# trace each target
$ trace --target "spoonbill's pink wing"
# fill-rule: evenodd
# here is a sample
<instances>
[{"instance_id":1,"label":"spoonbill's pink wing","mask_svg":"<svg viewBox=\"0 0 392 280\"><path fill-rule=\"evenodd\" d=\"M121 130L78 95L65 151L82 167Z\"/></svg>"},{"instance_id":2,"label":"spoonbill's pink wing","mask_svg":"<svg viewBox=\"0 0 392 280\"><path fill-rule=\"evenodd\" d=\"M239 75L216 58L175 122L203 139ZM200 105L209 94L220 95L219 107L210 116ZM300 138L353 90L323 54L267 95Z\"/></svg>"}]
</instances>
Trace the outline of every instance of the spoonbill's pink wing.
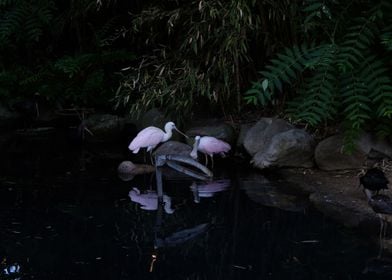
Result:
<instances>
[{"instance_id":1,"label":"spoonbill's pink wing","mask_svg":"<svg viewBox=\"0 0 392 280\"><path fill-rule=\"evenodd\" d=\"M231 148L231 146L227 143L214 137L206 136L205 136L200 139L199 149L200 151L211 155L211 154L222 153L228 152Z\"/></svg>"}]
</instances>

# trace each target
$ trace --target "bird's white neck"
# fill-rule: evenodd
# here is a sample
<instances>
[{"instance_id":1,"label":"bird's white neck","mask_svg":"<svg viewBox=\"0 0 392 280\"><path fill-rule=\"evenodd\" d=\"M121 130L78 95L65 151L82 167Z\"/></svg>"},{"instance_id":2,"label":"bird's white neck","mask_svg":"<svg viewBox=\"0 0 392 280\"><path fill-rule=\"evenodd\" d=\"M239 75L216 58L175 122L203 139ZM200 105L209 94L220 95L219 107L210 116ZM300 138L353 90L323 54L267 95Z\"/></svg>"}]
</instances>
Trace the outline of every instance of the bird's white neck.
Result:
<instances>
[{"instance_id":1,"label":"bird's white neck","mask_svg":"<svg viewBox=\"0 0 392 280\"><path fill-rule=\"evenodd\" d=\"M165 132L163 137L162 142L166 142L167 140L171 138L172 134L172 128L165 128Z\"/></svg>"},{"instance_id":2,"label":"bird's white neck","mask_svg":"<svg viewBox=\"0 0 392 280\"><path fill-rule=\"evenodd\" d=\"M198 156L197 152L200 140L201 139L196 139L193 145L193 148L190 154L190 155L193 159L197 159L198 157Z\"/></svg>"}]
</instances>

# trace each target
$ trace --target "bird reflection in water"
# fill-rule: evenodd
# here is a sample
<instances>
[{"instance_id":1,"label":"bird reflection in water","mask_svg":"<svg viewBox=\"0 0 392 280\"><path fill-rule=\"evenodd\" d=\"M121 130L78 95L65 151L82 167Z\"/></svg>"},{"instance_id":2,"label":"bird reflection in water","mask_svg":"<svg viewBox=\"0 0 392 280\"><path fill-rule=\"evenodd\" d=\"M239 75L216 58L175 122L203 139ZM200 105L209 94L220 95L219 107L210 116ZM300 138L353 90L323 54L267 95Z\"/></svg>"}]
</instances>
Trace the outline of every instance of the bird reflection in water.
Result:
<instances>
[{"instance_id":1,"label":"bird reflection in water","mask_svg":"<svg viewBox=\"0 0 392 280\"><path fill-rule=\"evenodd\" d=\"M381 257L384 246L384 238L386 234L387 230L387 225L388 223L384 215L392 215L392 199L388 195L382 194L378 192L388 188L389 181L382 170L378 168L370 168L364 175L360 177L360 186L363 185L365 194L367 196L368 204L372 209L376 213L380 220L380 228L379 237L380 247L378 257L379 258Z\"/></svg>"},{"instance_id":2,"label":"bird reflection in water","mask_svg":"<svg viewBox=\"0 0 392 280\"><path fill-rule=\"evenodd\" d=\"M381 257L383 249L384 249L384 239L386 235L388 222L385 216L386 215L391 215L392 213L392 200L389 196L382 194L379 194L368 197L368 203L379 218L380 220L380 228L379 237L380 247L378 257Z\"/></svg>"},{"instance_id":3,"label":"bird reflection in water","mask_svg":"<svg viewBox=\"0 0 392 280\"><path fill-rule=\"evenodd\" d=\"M141 205L140 209L152 211L158 209L158 195L156 191L152 191L150 190L144 193L141 192L138 188L134 187L128 194L131 200L132 201ZM168 197L170 196L163 194L164 209L167 214L171 214L174 213L174 209L171 208L171 197Z\"/></svg>"},{"instance_id":4,"label":"bird reflection in water","mask_svg":"<svg viewBox=\"0 0 392 280\"><path fill-rule=\"evenodd\" d=\"M200 198L203 197L213 197L216 193L224 191L230 186L230 180L228 179L224 179L220 180L213 181L207 182L205 182L201 184L198 184L194 181L190 187L190 188L193 194L195 203L200 203Z\"/></svg>"}]
</instances>

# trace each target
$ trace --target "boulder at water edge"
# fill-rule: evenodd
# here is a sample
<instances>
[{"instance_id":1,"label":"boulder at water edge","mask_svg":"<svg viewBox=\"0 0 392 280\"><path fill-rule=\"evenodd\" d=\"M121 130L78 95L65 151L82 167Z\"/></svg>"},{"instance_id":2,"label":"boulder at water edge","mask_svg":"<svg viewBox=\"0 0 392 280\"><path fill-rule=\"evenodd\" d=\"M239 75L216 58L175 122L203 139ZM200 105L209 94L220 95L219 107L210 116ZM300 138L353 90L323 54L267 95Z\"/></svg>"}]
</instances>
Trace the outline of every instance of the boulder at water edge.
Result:
<instances>
[{"instance_id":1,"label":"boulder at water edge","mask_svg":"<svg viewBox=\"0 0 392 280\"><path fill-rule=\"evenodd\" d=\"M265 150L261 150L254 155L252 161L253 165L261 169L272 167L297 167L310 168L314 166L313 157L314 148L313 142L313 138L305 131L301 129L292 129L285 132L282 132L273 136Z\"/></svg>"},{"instance_id":2,"label":"boulder at water edge","mask_svg":"<svg viewBox=\"0 0 392 280\"><path fill-rule=\"evenodd\" d=\"M334 135L323 140L318 144L315 150L315 160L318 167L323 170L333 170L356 169L360 169L369 161L370 165L372 160L377 161L384 158L392 158L392 147L388 141L382 140L375 137L368 133L363 133L356 142L356 149L349 153L344 151L344 137L342 134Z\"/></svg>"},{"instance_id":3,"label":"boulder at water edge","mask_svg":"<svg viewBox=\"0 0 392 280\"><path fill-rule=\"evenodd\" d=\"M309 168L313 166L313 154L314 152L313 137L304 130L295 128L293 125L281 119L269 118L263 118L248 130L245 136L243 144L246 150L253 158L251 162L257 167L261 169L269 167L305 167Z\"/></svg>"}]
</instances>

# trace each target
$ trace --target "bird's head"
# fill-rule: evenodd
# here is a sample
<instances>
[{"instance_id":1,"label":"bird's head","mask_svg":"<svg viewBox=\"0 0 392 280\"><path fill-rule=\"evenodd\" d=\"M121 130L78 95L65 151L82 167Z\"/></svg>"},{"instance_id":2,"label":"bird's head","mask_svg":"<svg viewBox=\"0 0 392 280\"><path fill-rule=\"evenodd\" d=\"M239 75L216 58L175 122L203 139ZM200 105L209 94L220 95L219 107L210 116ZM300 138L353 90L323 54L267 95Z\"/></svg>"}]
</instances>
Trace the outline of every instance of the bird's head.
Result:
<instances>
[{"instance_id":1,"label":"bird's head","mask_svg":"<svg viewBox=\"0 0 392 280\"><path fill-rule=\"evenodd\" d=\"M174 122L167 122L165 125L164 129L166 130L164 131L169 131L170 129L170 131L177 128L176 127L176 126Z\"/></svg>"},{"instance_id":2,"label":"bird's head","mask_svg":"<svg viewBox=\"0 0 392 280\"><path fill-rule=\"evenodd\" d=\"M187 138L189 138L189 137L179 130L176 126L174 122L167 122L165 125L165 130L166 132L171 131L174 129L175 130L182 135Z\"/></svg>"}]
</instances>

